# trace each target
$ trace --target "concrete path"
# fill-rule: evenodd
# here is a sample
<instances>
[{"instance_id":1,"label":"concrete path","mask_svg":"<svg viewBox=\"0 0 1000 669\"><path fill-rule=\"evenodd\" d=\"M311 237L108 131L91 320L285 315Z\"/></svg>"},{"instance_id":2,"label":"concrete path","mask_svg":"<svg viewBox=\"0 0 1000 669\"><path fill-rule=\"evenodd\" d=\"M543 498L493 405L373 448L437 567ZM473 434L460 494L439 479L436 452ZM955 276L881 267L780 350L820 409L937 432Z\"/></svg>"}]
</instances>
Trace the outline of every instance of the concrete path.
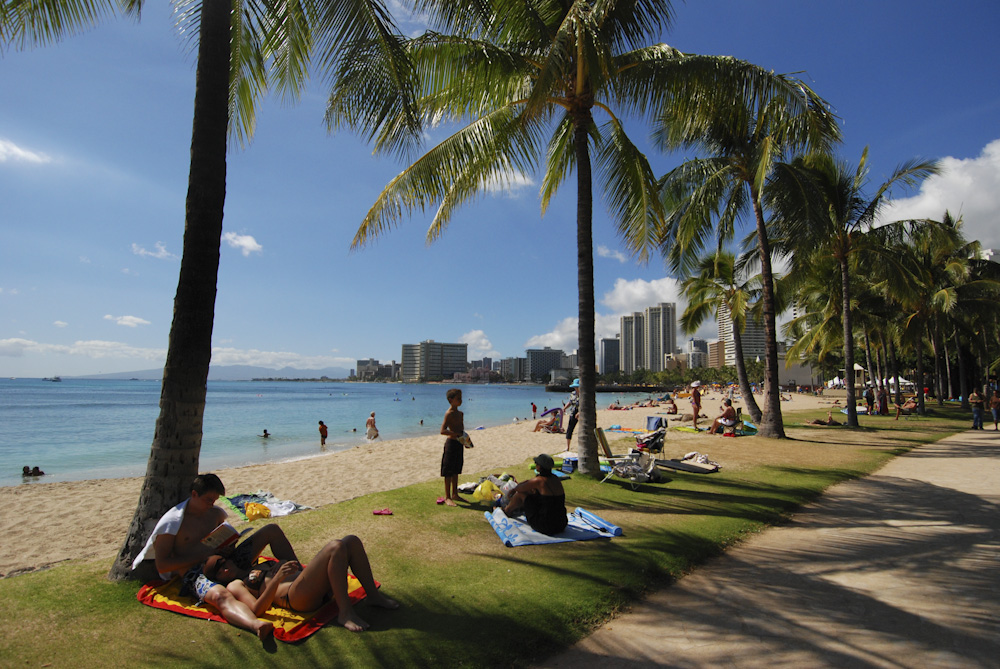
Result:
<instances>
[{"instance_id":1,"label":"concrete path","mask_svg":"<svg viewBox=\"0 0 1000 669\"><path fill-rule=\"evenodd\" d=\"M545 668L676 667L1000 667L1000 432L968 431L894 459L872 476L834 486L816 503L801 510L787 526L766 530L639 604L564 653L538 665Z\"/></svg>"}]
</instances>

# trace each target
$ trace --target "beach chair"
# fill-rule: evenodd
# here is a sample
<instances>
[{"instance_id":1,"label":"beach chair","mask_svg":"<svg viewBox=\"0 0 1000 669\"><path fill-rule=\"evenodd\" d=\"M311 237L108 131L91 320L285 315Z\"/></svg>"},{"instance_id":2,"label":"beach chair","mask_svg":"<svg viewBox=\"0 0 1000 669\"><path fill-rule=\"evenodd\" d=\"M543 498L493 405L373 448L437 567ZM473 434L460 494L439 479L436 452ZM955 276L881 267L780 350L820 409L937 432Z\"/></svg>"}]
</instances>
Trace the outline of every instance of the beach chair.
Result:
<instances>
[{"instance_id":1,"label":"beach chair","mask_svg":"<svg viewBox=\"0 0 1000 669\"><path fill-rule=\"evenodd\" d=\"M563 434L564 430L562 425L563 419L563 409L558 407L549 410L541 414L540 418L544 420L547 415L551 423L542 427L540 431L547 433Z\"/></svg>"},{"instance_id":2,"label":"beach chair","mask_svg":"<svg viewBox=\"0 0 1000 669\"><path fill-rule=\"evenodd\" d=\"M613 455L604 432L603 428L597 427L594 432L602 451L604 458L613 464L617 461L623 460L628 458L628 455Z\"/></svg>"},{"instance_id":3,"label":"beach chair","mask_svg":"<svg viewBox=\"0 0 1000 669\"><path fill-rule=\"evenodd\" d=\"M641 485L650 482L659 482L660 478L656 459L648 453L642 453L630 458L613 464L610 472L602 479L602 483L615 476L626 480L634 491Z\"/></svg>"},{"instance_id":4,"label":"beach chair","mask_svg":"<svg viewBox=\"0 0 1000 669\"><path fill-rule=\"evenodd\" d=\"M731 426L724 426L722 430L722 434L732 434L735 436L740 436L744 435L744 427L741 407L735 407L736 411L736 422Z\"/></svg>"}]
</instances>

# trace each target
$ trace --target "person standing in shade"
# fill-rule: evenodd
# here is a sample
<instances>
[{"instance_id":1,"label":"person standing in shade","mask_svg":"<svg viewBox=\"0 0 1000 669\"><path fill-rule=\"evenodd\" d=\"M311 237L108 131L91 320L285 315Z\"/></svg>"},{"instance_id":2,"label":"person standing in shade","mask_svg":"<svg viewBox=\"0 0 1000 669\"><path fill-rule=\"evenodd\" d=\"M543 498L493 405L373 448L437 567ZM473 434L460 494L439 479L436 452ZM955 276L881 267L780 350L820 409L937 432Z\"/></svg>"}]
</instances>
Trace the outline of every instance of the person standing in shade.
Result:
<instances>
[{"instance_id":1,"label":"person standing in shade","mask_svg":"<svg viewBox=\"0 0 1000 669\"><path fill-rule=\"evenodd\" d=\"M321 446L325 445L328 434L328 428L321 419L318 423L319 425L318 430L320 435L321 441Z\"/></svg>"},{"instance_id":2,"label":"person standing in shade","mask_svg":"<svg viewBox=\"0 0 1000 669\"><path fill-rule=\"evenodd\" d=\"M994 423L994 430L997 431L1000 420L1000 390L994 390L993 395L990 400L990 406Z\"/></svg>"},{"instance_id":3,"label":"person standing in shade","mask_svg":"<svg viewBox=\"0 0 1000 669\"><path fill-rule=\"evenodd\" d=\"M888 390L884 384L880 388L878 395L878 411L879 415L887 416L889 414L888 403L889 395Z\"/></svg>"},{"instance_id":4,"label":"person standing in shade","mask_svg":"<svg viewBox=\"0 0 1000 669\"><path fill-rule=\"evenodd\" d=\"M985 402L983 396L979 393L977 388L973 388L973 389L969 396L969 400L973 413L973 422L972 429L977 430L983 430L983 417Z\"/></svg>"},{"instance_id":5,"label":"person standing in shade","mask_svg":"<svg viewBox=\"0 0 1000 669\"><path fill-rule=\"evenodd\" d=\"M563 412L568 420L566 430L566 450L571 451L572 435L578 421L579 399L578 395L579 379L577 378L571 383L571 394L568 400L563 407Z\"/></svg>"}]
</instances>

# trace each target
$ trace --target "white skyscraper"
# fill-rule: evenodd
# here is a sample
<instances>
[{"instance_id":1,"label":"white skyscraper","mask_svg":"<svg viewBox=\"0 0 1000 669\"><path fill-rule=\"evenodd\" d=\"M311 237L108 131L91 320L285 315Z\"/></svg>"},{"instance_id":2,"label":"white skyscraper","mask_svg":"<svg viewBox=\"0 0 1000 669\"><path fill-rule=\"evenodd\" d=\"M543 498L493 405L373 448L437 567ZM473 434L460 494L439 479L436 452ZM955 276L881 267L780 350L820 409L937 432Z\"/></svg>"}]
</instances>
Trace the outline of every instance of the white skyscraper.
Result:
<instances>
[{"instance_id":1,"label":"white skyscraper","mask_svg":"<svg viewBox=\"0 0 1000 669\"><path fill-rule=\"evenodd\" d=\"M751 316L746 319L744 330L741 334L741 342L744 360L749 361L754 360L759 356L763 361L765 354L766 335L763 325L756 322ZM733 325L728 309L724 306L719 310L718 324L719 340L723 343L725 352L724 359L724 366L734 366L736 358L733 336Z\"/></svg>"},{"instance_id":2,"label":"white skyscraper","mask_svg":"<svg viewBox=\"0 0 1000 669\"><path fill-rule=\"evenodd\" d=\"M656 372L663 371L666 356L675 354L676 348L676 303L660 303L645 310L644 368Z\"/></svg>"}]
</instances>

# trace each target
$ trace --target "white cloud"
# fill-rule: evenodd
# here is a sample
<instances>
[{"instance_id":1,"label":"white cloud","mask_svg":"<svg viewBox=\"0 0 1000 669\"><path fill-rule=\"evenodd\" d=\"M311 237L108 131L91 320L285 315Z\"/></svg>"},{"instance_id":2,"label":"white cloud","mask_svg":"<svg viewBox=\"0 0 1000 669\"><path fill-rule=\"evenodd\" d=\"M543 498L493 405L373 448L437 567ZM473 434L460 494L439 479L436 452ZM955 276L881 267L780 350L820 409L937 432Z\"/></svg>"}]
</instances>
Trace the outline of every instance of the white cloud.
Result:
<instances>
[{"instance_id":1,"label":"white cloud","mask_svg":"<svg viewBox=\"0 0 1000 669\"><path fill-rule=\"evenodd\" d=\"M42 354L63 354L93 358L138 358L148 360L163 360L165 356L165 350L134 347L118 342L96 340L86 341L78 341L71 345L64 345L46 344L26 339L13 338L0 340L0 356L9 357L21 357L27 353Z\"/></svg>"},{"instance_id":2,"label":"white cloud","mask_svg":"<svg viewBox=\"0 0 1000 669\"><path fill-rule=\"evenodd\" d=\"M252 252L261 253L263 249L261 245L250 235L242 235L232 232L227 232L222 234L222 240L226 242L230 247L240 250L245 257L249 257Z\"/></svg>"},{"instance_id":3,"label":"white cloud","mask_svg":"<svg viewBox=\"0 0 1000 669\"><path fill-rule=\"evenodd\" d=\"M566 352L577 350L578 334L578 317L568 317L560 321L553 330L547 333L531 337L525 343L525 348L542 348L546 346Z\"/></svg>"},{"instance_id":4,"label":"white cloud","mask_svg":"<svg viewBox=\"0 0 1000 669\"><path fill-rule=\"evenodd\" d=\"M469 357L474 360L481 359L485 357L496 358L500 356L499 352L495 350L492 343L486 335L484 331L476 329L468 332L460 336L458 342L468 344L469 350Z\"/></svg>"},{"instance_id":5,"label":"white cloud","mask_svg":"<svg viewBox=\"0 0 1000 669\"><path fill-rule=\"evenodd\" d=\"M11 288L5 289L1 287L0 288L0 294L4 293L5 292L10 295L16 295L20 292L15 288Z\"/></svg>"},{"instance_id":6,"label":"white cloud","mask_svg":"<svg viewBox=\"0 0 1000 669\"><path fill-rule=\"evenodd\" d=\"M1000 248L1000 142L998 138L986 145L979 157L967 159L948 157L941 159L942 174L925 179L917 194L912 197L897 199L883 210L882 220L886 221L925 218L940 220L946 210L955 216L961 215L964 223L963 230L967 239L980 241L985 248Z\"/></svg>"},{"instance_id":7,"label":"white cloud","mask_svg":"<svg viewBox=\"0 0 1000 669\"><path fill-rule=\"evenodd\" d=\"M138 276L138 273L126 267L121 270L122 273L129 276Z\"/></svg>"},{"instance_id":8,"label":"white cloud","mask_svg":"<svg viewBox=\"0 0 1000 669\"><path fill-rule=\"evenodd\" d=\"M85 264L89 264L92 262L91 261L88 257L84 256L80 256L79 259L80 262Z\"/></svg>"},{"instance_id":9,"label":"white cloud","mask_svg":"<svg viewBox=\"0 0 1000 669\"><path fill-rule=\"evenodd\" d=\"M104 319L116 322L119 325L134 328L140 325L149 325L150 322L141 318L133 316L113 316L109 314L104 316Z\"/></svg>"},{"instance_id":10,"label":"white cloud","mask_svg":"<svg viewBox=\"0 0 1000 669\"><path fill-rule=\"evenodd\" d=\"M523 190L534 185L534 181L528 176L519 172L505 172L504 174L496 176L493 180L484 185L485 190L492 195L504 195L515 197Z\"/></svg>"},{"instance_id":11,"label":"white cloud","mask_svg":"<svg viewBox=\"0 0 1000 669\"><path fill-rule=\"evenodd\" d=\"M155 244L155 251L149 251L143 247L135 243L130 246L133 254L143 257L150 257L160 259L169 259L174 260L178 259L178 255L168 252L164 243L157 241Z\"/></svg>"},{"instance_id":12,"label":"white cloud","mask_svg":"<svg viewBox=\"0 0 1000 669\"><path fill-rule=\"evenodd\" d=\"M621 263L625 263L629 260L623 253L615 249L611 249L608 247L600 244L597 248L597 253L599 257L617 260Z\"/></svg>"},{"instance_id":13,"label":"white cloud","mask_svg":"<svg viewBox=\"0 0 1000 669\"><path fill-rule=\"evenodd\" d=\"M600 301L617 315L621 315L641 311L650 306L663 302L673 302L678 304L678 311L682 309L681 305L682 301L680 294L680 281L669 277L665 277L654 281L617 279L611 291L605 294Z\"/></svg>"},{"instance_id":14,"label":"white cloud","mask_svg":"<svg viewBox=\"0 0 1000 669\"><path fill-rule=\"evenodd\" d=\"M53 325L60 328L64 328L68 326L68 323L60 320L55 320L57 321L54 321Z\"/></svg>"},{"instance_id":15,"label":"white cloud","mask_svg":"<svg viewBox=\"0 0 1000 669\"><path fill-rule=\"evenodd\" d=\"M38 164L42 164L51 162L51 158L45 154L31 151L22 148L10 141L0 138L0 163L8 162L24 162Z\"/></svg>"}]
</instances>

